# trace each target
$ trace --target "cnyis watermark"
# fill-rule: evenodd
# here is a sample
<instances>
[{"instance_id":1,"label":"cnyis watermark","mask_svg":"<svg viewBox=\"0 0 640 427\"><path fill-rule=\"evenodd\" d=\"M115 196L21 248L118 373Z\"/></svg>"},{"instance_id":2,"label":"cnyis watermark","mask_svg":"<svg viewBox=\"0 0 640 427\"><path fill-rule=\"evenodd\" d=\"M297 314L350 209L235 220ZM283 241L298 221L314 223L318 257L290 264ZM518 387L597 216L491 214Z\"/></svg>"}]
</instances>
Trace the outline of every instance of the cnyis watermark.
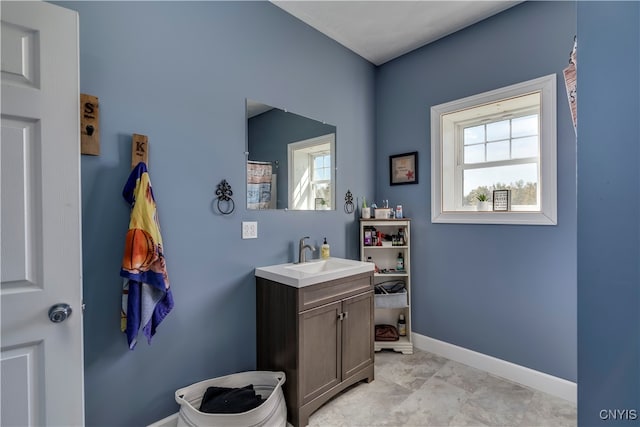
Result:
<instances>
[{"instance_id":1,"label":"cnyis watermark","mask_svg":"<svg viewBox=\"0 0 640 427\"><path fill-rule=\"evenodd\" d=\"M635 409L601 409L599 412L599 418L602 420L638 420L638 411Z\"/></svg>"}]
</instances>

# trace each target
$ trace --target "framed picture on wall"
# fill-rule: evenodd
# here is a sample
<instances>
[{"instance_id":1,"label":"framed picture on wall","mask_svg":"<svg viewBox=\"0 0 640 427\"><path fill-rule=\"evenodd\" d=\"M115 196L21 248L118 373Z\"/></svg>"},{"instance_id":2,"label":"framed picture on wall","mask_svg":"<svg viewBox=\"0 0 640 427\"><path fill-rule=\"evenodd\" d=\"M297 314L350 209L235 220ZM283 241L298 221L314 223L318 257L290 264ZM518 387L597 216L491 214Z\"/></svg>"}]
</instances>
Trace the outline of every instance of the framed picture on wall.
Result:
<instances>
[{"instance_id":1,"label":"framed picture on wall","mask_svg":"<svg viewBox=\"0 0 640 427\"><path fill-rule=\"evenodd\" d=\"M407 153L390 156L389 160L390 174L390 185L417 184L418 182L418 152L410 152L412 153Z\"/></svg>"}]
</instances>

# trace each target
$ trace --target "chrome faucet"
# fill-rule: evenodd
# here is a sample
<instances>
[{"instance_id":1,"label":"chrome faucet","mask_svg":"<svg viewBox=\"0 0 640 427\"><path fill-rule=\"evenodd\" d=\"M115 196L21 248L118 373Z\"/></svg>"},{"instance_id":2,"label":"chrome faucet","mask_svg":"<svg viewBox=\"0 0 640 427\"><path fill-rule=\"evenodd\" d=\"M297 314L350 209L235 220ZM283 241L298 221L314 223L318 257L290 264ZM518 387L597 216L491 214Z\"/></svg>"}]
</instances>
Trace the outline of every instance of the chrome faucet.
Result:
<instances>
[{"instance_id":1,"label":"chrome faucet","mask_svg":"<svg viewBox=\"0 0 640 427\"><path fill-rule=\"evenodd\" d=\"M299 242L299 263L304 263L306 262L305 249L310 249L311 251L315 251L316 249L314 246L307 244L304 243L305 239L311 238L308 236L304 236L306 237L301 238Z\"/></svg>"}]
</instances>

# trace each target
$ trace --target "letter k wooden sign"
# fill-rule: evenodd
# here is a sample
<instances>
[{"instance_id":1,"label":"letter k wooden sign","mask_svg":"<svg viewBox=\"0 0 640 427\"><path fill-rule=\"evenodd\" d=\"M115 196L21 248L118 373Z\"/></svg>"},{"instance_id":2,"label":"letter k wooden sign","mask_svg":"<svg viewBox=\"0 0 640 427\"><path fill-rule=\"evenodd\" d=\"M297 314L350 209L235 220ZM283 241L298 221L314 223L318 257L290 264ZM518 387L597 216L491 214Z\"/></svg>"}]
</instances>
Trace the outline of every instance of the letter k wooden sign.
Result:
<instances>
[{"instance_id":1,"label":"letter k wooden sign","mask_svg":"<svg viewBox=\"0 0 640 427\"><path fill-rule=\"evenodd\" d=\"M131 169L135 168L135 166L140 162L144 162L149 168L148 159L148 138L146 135L136 134L132 134L132 146L131 165Z\"/></svg>"}]
</instances>

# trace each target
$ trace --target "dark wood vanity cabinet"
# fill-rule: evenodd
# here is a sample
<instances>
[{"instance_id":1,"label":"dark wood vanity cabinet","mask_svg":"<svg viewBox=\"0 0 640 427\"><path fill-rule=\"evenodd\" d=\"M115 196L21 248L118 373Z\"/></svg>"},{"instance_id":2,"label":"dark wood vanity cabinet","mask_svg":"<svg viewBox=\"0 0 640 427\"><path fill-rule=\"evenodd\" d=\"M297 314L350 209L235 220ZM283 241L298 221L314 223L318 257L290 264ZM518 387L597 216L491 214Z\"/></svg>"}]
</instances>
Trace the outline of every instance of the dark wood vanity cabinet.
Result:
<instances>
[{"instance_id":1,"label":"dark wood vanity cabinet","mask_svg":"<svg viewBox=\"0 0 640 427\"><path fill-rule=\"evenodd\" d=\"M345 278L316 284L301 288L297 288L257 277L257 369L285 371L286 381L283 388L287 406L289 422L296 427L306 426L310 415L332 397L354 383L364 380L370 383L374 378L374 309L372 273L364 273Z\"/></svg>"}]
</instances>

